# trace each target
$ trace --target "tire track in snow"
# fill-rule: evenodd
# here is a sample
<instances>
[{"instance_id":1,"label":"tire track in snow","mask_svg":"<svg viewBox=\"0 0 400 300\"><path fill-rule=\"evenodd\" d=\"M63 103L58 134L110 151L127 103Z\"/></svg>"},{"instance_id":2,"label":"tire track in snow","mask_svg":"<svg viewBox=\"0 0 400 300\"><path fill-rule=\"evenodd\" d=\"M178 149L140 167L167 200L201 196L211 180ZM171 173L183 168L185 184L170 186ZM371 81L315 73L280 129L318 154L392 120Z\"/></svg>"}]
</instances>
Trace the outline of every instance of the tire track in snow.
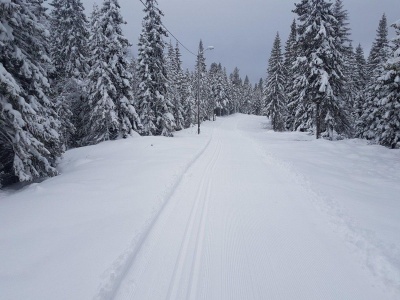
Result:
<instances>
[{"instance_id":1,"label":"tire track in snow","mask_svg":"<svg viewBox=\"0 0 400 300\"><path fill-rule=\"evenodd\" d=\"M145 223L141 230L136 234L130 245L114 262L110 268L105 272L108 274L100 285L96 294L93 298L93 300L109 300L114 298L117 292L128 272L134 263L138 253L139 253L143 244L162 213L163 212L173 196L177 188L188 171L200 158L208 148L213 138L214 130L213 131L210 138L205 145L192 159L183 169L181 173L177 178L170 188L168 188L163 198L165 199L161 205Z\"/></svg>"},{"instance_id":2,"label":"tire track in snow","mask_svg":"<svg viewBox=\"0 0 400 300\"><path fill-rule=\"evenodd\" d=\"M211 189L212 183L211 176L215 168L217 162L220 156L221 148L221 143L218 139L215 150L203 173L199 187L196 192L195 201L189 217L177 262L173 273L171 282L168 291L167 299L177 299L179 295L179 292L182 292L182 282L184 278L185 269L188 259L191 266L191 270L186 298L191 299L191 287L197 284L197 278L195 279L200 264L203 247L203 243L205 232L206 219L208 207L208 203L211 195ZM195 243L195 248L194 257L190 258L189 248L194 245L191 243ZM201 210L198 209L201 204L202 206ZM192 237L196 237L194 241L192 241ZM206 185L206 190L204 193L204 188Z\"/></svg>"}]
</instances>

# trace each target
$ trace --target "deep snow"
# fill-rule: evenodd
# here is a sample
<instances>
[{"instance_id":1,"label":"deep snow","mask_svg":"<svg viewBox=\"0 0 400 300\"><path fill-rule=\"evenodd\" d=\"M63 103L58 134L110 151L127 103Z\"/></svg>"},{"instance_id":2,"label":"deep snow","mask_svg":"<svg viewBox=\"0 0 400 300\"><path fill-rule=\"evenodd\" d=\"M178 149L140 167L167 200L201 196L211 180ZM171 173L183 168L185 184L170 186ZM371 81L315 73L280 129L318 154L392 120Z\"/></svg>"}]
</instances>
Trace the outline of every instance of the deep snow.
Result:
<instances>
[{"instance_id":1,"label":"deep snow","mask_svg":"<svg viewBox=\"0 0 400 300\"><path fill-rule=\"evenodd\" d=\"M0 191L0 299L276 299L400 299L400 187L400 151L369 145L364 141L352 140L332 142L315 139L303 133L273 133L264 117L236 115L202 124L202 134L198 136L195 128L178 133L175 138L139 137L68 151L60 166L61 175L18 191Z\"/></svg>"}]
</instances>

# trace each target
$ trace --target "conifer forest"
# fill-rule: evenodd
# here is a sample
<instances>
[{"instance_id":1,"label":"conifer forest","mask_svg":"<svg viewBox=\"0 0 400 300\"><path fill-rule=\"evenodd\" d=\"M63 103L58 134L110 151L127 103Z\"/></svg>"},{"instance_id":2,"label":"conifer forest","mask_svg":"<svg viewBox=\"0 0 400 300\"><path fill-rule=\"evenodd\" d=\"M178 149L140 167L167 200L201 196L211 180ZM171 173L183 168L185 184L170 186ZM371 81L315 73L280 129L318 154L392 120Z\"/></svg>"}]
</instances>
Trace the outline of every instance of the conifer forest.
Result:
<instances>
[{"instance_id":1,"label":"conifer forest","mask_svg":"<svg viewBox=\"0 0 400 300\"><path fill-rule=\"evenodd\" d=\"M351 40L350 17L342 0L298 0L293 9L296 17L290 25L291 31L285 43L277 32L269 60L265 64L266 76L254 84L236 68L229 74L224 66L216 61L207 66L204 54L205 50L200 40L197 60L192 70L183 70L180 45L174 41L163 26L163 13L156 0L143 1L144 16L141 33L137 41L128 40L121 29L126 23L122 17L118 0L103 0L100 6L95 6L90 16L86 16L81 0L51 0L49 10L42 0L0 0L0 185L28 181L57 175L56 166L58 160L66 150L131 136L134 132L144 136L162 136L173 137L174 132L197 125L198 113L201 122L236 113L262 115L270 117L274 131L301 131L313 133L316 138L333 139L360 138L391 148L400 148L400 21L391 24L384 14L376 28L376 36L369 53L365 53L362 46ZM389 26L395 28L396 36L393 40L388 38ZM138 57L129 56L129 47L137 47Z\"/></svg>"},{"instance_id":2,"label":"conifer forest","mask_svg":"<svg viewBox=\"0 0 400 300\"><path fill-rule=\"evenodd\" d=\"M372 300L400 300L400 8L398 0L0 0L0 300Z\"/></svg>"}]
</instances>

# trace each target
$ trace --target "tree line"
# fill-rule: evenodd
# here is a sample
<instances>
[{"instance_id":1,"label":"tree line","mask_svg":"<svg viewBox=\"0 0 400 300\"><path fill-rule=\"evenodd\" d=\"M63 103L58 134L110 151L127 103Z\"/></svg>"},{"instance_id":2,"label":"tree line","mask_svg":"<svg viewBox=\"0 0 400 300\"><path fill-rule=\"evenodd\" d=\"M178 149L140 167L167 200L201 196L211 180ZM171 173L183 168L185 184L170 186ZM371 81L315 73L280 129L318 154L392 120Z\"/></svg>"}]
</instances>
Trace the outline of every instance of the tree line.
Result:
<instances>
[{"instance_id":1,"label":"tree line","mask_svg":"<svg viewBox=\"0 0 400 300\"><path fill-rule=\"evenodd\" d=\"M285 51L283 55L279 33L276 37L269 61L266 83L264 87L264 113L271 118L273 129L279 131L288 130L314 132L317 138L322 136L331 139L354 137L364 138L391 148L400 148L400 72L400 32L399 21L391 25L396 29L396 37L391 43L388 39L388 23L385 14L381 18L371 50L366 60L361 44L354 49L352 44L348 12L344 7L342 0L331 1L323 0L303 0L296 4L293 11L297 16L291 26L290 34L285 46Z\"/></svg>"},{"instance_id":2,"label":"tree line","mask_svg":"<svg viewBox=\"0 0 400 300\"><path fill-rule=\"evenodd\" d=\"M194 71L183 70L179 45L167 40L168 34L162 23L163 14L156 0L146 0L137 57L132 59L129 54L131 44L123 34L122 27L125 23L121 15L118 0L104 0L100 7L94 6L91 16L87 19L81 0L52 0L50 12L44 7L44 0L0 0L0 186L20 181L31 181L39 178L57 175L56 164L65 150L129 136L133 134L172 136L174 132L193 126L197 121L214 120L216 115L221 116L239 112L249 114L264 115L270 117L274 131L290 130L309 131L331 139L356 136L369 139L391 148L399 148L399 93L400 23L394 24L398 37L391 44L388 40L388 27L386 17L382 17L372 49L366 61L360 44L354 51L350 38L349 17L340 0L333 4L326 0L303 0L296 4L294 12L297 16L291 27L291 31L283 53L279 33L276 37L269 61L267 77L252 85L246 75L244 81L237 67L230 75L220 63L213 63L207 68L201 41Z\"/></svg>"}]
</instances>

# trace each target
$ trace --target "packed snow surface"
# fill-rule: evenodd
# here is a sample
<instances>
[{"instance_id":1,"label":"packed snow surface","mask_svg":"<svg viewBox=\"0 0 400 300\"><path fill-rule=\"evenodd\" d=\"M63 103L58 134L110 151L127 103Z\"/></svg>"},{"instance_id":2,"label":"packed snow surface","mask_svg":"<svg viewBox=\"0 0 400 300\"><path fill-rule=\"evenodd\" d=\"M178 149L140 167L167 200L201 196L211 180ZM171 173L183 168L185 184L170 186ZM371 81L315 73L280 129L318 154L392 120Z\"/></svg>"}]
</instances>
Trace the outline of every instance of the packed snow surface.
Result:
<instances>
[{"instance_id":1,"label":"packed snow surface","mask_svg":"<svg viewBox=\"0 0 400 300\"><path fill-rule=\"evenodd\" d=\"M176 134L176 138L138 137L67 151L60 165L60 176L16 190L0 191L0 299L117 299L319 299L400 299L400 151L370 145L360 140L331 141L317 140L304 133L274 133L265 118L238 114L202 124L202 133L198 137L195 127Z\"/></svg>"}]
</instances>

